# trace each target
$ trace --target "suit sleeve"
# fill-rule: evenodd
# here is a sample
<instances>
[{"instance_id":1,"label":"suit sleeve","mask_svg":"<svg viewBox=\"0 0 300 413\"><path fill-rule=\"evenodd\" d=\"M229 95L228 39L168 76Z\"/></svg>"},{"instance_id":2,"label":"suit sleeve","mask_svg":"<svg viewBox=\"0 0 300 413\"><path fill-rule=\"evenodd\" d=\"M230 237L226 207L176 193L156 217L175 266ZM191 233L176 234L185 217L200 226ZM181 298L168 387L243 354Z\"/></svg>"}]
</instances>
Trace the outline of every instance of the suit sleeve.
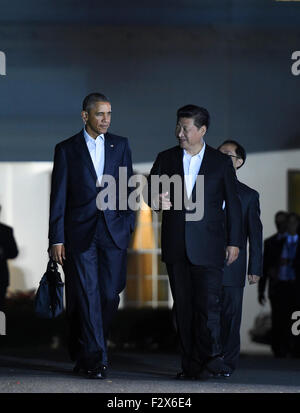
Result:
<instances>
[{"instance_id":1,"label":"suit sleeve","mask_svg":"<svg viewBox=\"0 0 300 413\"><path fill-rule=\"evenodd\" d=\"M264 242L263 261L263 273L261 277L260 278L258 286L258 291L259 295L263 295L265 292L266 285L268 280L269 273L268 268L270 254L270 250L268 241L266 241Z\"/></svg>"},{"instance_id":2,"label":"suit sleeve","mask_svg":"<svg viewBox=\"0 0 300 413\"><path fill-rule=\"evenodd\" d=\"M229 158L225 168L224 179L224 197L226 204L226 214L227 236L227 245L232 246L241 247L242 243L242 212L240 200L238 196L237 181L236 175L231 159Z\"/></svg>"},{"instance_id":3,"label":"suit sleeve","mask_svg":"<svg viewBox=\"0 0 300 413\"><path fill-rule=\"evenodd\" d=\"M68 170L66 158L63 148L58 144L55 148L54 162L51 180L50 208L49 229L49 244L51 245L59 243L65 243L64 226L66 204L67 194L67 182Z\"/></svg>"},{"instance_id":4,"label":"suit sleeve","mask_svg":"<svg viewBox=\"0 0 300 413\"><path fill-rule=\"evenodd\" d=\"M126 141L125 146L123 154L122 166L127 168L127 184L130 178L133 174L132 158L131 151L128 140L127 138ZM128 207L126 211L121 211L129 215L130 225L130 231L133 232L135 224L135 212L131 210L129 205L127 203ZM127 185L128 192L128 198L133 189Z\"/></svg>"},{"instance_id":5,"label":"suit sleeve","mask_svg":"<svg viewBox=\"0 0 300 413\"><path fill-rule=\"evenodd\" d=\"M263 236L262 231L262 224L260 218L260 212L259 195L255 190L255 192L251 199L248 209L248 226L249 248L249 253L248 274L262 276L262 246L263 242L262 240Z\"/></svg>"}]
</instances>

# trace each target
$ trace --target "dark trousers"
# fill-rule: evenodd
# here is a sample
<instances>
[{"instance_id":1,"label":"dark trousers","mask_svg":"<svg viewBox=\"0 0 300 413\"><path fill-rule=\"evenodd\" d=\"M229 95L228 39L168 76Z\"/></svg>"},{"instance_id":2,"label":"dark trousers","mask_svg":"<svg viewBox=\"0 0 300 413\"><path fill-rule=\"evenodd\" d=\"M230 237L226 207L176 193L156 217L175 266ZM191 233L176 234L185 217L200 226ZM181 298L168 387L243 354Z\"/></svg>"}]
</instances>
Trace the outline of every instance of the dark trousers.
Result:
<instances>
[{"instance_id":1,"label":"dark trousers","mask_svg":"<svg viewBox=\"0 0 300 413\"><path fill-rule=\"evenodd\" d=\"M195 373L200 372L208 361L221 353L220 336L220 313L221 309L220 304L223 270L220 268L210 268L193 265L187 260L170 264L167 263L167 267L174 304L174 308L177 330L182 358L182 367L185 372L190 373Z\"/></svg>"},{"instance_id":2,"label":"dark trousers","mask_svg":"<svg viewBox=\"0 0 300 413\"><path fill-rule=\"evenodd\" d=\"M244 287L222 286L222 295L221 302L222 306L221 317L221 335L222 351L225 363L232 371L236 369L238 362L240 351L240 330L242 314L242 308Z\"/></svg>"},{"instance_id":3,"label":"dark trousers","mask_svg":"<svg viewBox=\"0 0 300 413\"><path fill-rule=\"evenodd\" d=\"M7 289L7 284L1 284L1 280L0 283L0 311L4 311L5 309L5 301Z\"/></svg>"},{"instance_id":4,"label":"dark trousers","mask_svg":"<svg viewBox=\"0 0 300 413\"><path fill-rule=\"evenodd\" d=\"M83 366L90 368L96 367L100 364L107 364L107 339L111 323L119 304L119 295L126 285L126 250L119 249L112 240L108 230L102 212L99 216L95 237L88 250L81 252L74 252L66 249L66 260L64 268L66 279L66 308L70 326L69 343L69 348L71 359L76 360Z\"/></svg>"}]
</instances>

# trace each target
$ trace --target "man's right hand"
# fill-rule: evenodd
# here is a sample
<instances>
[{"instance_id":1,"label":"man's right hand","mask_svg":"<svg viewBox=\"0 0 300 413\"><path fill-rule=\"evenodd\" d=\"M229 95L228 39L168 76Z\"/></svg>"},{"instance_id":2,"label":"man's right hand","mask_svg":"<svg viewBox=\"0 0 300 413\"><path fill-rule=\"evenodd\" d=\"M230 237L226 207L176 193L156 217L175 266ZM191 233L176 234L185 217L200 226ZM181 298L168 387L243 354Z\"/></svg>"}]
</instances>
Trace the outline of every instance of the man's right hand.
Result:
<instances>
[{"instance_id":1,"label":"man's right hand","mask_svg":"<svg viewBox=\"0 0 300 413\"><path fill-rule=\"evenodd\" d=\"M159 204L159 208L163 210L170 210L170 209L172 205L168 196L168 192L166 192L161 194L160 194L158 198Z\"/></svg>"},{"instance_id":2,"label":"man's right hand","mask_svg":"<svg viewBox=\"0 0 300 413\"><path fill-rule=\"evenodd\" d=\"M231 265L238 257L239 255L239 248L234 246L227 246L226 250L226 254L227 266Z\"/></svg>"},{"instance_id":3,"label":"man's right hand","mask_svg":"<svg viewBox=\"0 0 300 413\"><path fill-rule=\"evenodd\" d=\"M172 204L167 196L168 195L168 191L164 193L160 194L153 198L152 204L154 208L155 211L164 210L170 210Z\"/></svg>"},{"instance_id":4,"label":"man's right hand","mask_svg":"<svg viewBox=\"0 0 300 413\"><path fill-rule=\"evenodd\" d=\"M65 254L65 248L63 244L59 244L57 245L52 245L50 249L50 257L55 261L61 265L63 265L63 260L65 260L66 259Z\"/></svg>"}]
</instances>

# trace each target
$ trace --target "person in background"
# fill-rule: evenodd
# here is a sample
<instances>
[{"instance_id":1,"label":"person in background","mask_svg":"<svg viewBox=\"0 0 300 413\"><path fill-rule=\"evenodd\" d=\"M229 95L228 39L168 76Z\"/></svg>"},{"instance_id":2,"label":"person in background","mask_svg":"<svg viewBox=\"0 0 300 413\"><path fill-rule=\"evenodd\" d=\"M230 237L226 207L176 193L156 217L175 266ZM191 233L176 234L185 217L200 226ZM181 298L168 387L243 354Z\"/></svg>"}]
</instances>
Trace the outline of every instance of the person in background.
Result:
<instances>
[{"instance_id":1,"label":"person in background","mask_svg":"<svg viewBox=\"0 0 300 413\"><path fill-rule=\"evenodd\" d=\"M4 311L5 307L5 300L7 289L9 285L9 271L7 263L7 260L10 259L16 258L18 254L18 248L14 236L13 232L13 228L2 223L0 223L0 311ZM0 204L0 214L2 208Z\"/></svg>"},{"instance_id":2,"label":"person in background","mask_svg":"<svg viewBox=\"0 0 300 413\"><path fill-rule=\"evenodd\" d=\"M259 193L238 180L238 194L241 202L242 210L242 243L238 259L229 266L225 266L223 277L222 290L221 333L221 339L223 350L224 363L229 367L229 371L225 376L229 377L237 367L240 351L240 330L242 314L243 295L245 283L246 273L250 285L257 283L262 273L262 246L263 242L262 233L262 224L260 218L260 212ZM236 171L244 165L246 158L246 154L245 150L237 141L231 140L226 140L218 148L221 152L230 156L234 167ZM249 245L248 272L247 269L247 241ZM226 216L226 202L224 205Z\"/></svg>"},{"instance_id":3,"label":"person in background","mask_svg":"<svg viewBox=\"0 0 300 413\"><path fill-rule=\"evenodd\" d=\"M294 213L287 213L280 210L275 216L275 221L278 233L265 240L263 276L259 283L258 291L259 295L258 299L260 304L264 305L266 301L265 296L265 289L268 281L268 296L270 300L272 317L271 345L274 356L281 358L291 355L299 351L295 346L295 340L292 334L291 328L293 321L291 317L293 312L299 310L300 257L299 240L299 216Z\"/></svg>"}]
</instances>

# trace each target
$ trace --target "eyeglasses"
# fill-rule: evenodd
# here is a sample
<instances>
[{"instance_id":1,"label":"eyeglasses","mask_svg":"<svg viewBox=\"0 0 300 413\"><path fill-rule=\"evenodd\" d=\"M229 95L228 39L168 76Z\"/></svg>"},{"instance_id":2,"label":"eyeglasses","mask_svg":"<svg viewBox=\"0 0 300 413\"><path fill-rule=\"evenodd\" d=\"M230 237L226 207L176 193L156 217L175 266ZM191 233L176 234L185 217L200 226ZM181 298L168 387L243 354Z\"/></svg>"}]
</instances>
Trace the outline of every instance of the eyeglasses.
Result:
<instances>
[{"instance_id":1,"label":"eyeglasses","mask_svg":"<svg viewBox=\"0 0 300 413\"><path fill-rule=\"evenodd\" d=\"M225 153L227 155L231 157L234 157L235 158L241 159L241 157L240 156L232 155L228 153ZM223 152L224 153L224 152Z\"/></svg>"}]
</instances>

